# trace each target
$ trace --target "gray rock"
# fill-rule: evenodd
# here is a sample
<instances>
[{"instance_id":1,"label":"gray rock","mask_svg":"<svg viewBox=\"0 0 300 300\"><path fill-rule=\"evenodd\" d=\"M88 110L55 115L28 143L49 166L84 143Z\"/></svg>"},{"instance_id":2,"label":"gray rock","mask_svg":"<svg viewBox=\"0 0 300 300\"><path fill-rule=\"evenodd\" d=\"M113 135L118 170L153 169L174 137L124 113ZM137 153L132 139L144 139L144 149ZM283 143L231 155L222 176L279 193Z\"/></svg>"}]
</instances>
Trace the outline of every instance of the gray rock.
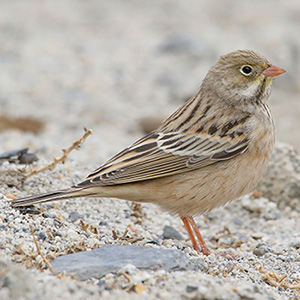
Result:
<instances>
[{"instance_id":1,"label":"gray rock","mask_svg":"<svg viewBox=\"0 0 300 300\"><path fill-rule=\"evenodd\" d=\"M22 148L20 149L7 151L3 153L0 154L0 161L3 160L12 160L12 161L16 160L22 155L28 152L29 148Z\"/></svg>"},{"instance_id":2,"label":"gray rock","mask_svg":"<svg viewBox=\"0 0 300 300\"><path fill-rule=\"evenodd\" d=\"M272 253L273 251L269 246L268 244L264 243L259 243L253 250L253 254L254 254L259 257L260 257L266 254L267 253Z\"/></svg>"},{"instance_id":3,"label":"gray rock","mask_svg":"<svg viewBox=\"0 0 300 300\"><path fill-rule=\"evenodd\" d=\"M38 160L38 159L36 155L32 153L28 153L29 148L22 148L20 149L14 150L3 152L5 153L0 154L0 162L6 160L10 162L14 162L22 164L30 164Z\"/></svg>"},{"instance_id":4,"label":"gray rock","mask_svg":"<svg viewBox=\"0 0 300 300\"><path fill-rule=\"evenodd\" d=\"M186 287L186 291L187 293L191 293L197 290L198 290L198 286L191 285L187 285Z\"/></svg>"},{"instance_id":5,"label":"gray rock","mask_svg":"<svg viewBox=\"0 0 300 300\"><path fill-rule=\"evenodd\" d=\"M69 215L69 220L72 222L74 222L78 220L78 219L82 219L84 218L82 214L80 214L77 212L71 212Z\"/></svg>"},{"instance_id":6,"label":"gray rock","mask_svg":"<svg viewBox=\"0 0 300 300\"><path fill-rule=\"evenodd\" d=\"M106 273L116 272L128 264L131 264L140 269L156 270L163 269L167 271L176 270L186 270L192 268L185 254L176 249L158 249L149 247L145 247L133 245L106 245L101 248L90 251L86 251L63 256L56 258L52 264L56 274L65 271L69 275L73 274L78 280L85 280L92 277L97 278L102 278Z\"/></svg>"},{"instance_id":7,"label":"gray rock","mask_svg":"<svg viewBox=\"0 0 300 300\"><path fill-rule=\"evenodd\" d=\"M22 164L32 164L34 162L38 161L38 157L33 153L26 153L22 154L19 158L19 163Z\"/></svg>"},{"instance_id":8,"label":"gray rock","mask_svg":"<svg viewBox=\"0 0 300 300\"><path fill-rule=\"evenodd\" d=\"M163 230L163 238L166 239L170 239L181 240L185 239L183 237L174 227L166 225Z\"/></svg>"},{"instance_id":9,"label":"gray rock","mask_svg":"<svg viewBox=\"0 0 300 300\"><path fill-rule=\"evenodd\" d=\"M268 169L257 189L263 193L263 196L277 203L279 208L283 208L289 206L298 211L300 211L300 156L295 149L290 145L277 142L274 152L269 164Z\"/></svg>"}]
</instances>

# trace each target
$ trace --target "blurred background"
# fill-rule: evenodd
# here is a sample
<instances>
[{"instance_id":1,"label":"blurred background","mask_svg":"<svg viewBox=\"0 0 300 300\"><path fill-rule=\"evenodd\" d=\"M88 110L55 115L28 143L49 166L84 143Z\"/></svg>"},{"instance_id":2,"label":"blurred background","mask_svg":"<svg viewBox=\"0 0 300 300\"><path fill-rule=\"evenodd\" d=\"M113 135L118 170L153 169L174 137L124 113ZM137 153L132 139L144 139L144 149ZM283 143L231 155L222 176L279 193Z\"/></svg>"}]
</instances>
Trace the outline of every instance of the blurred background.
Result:
<instances>
[{"instance_id":1,"label":"blurred background","mask_svg":"<svg viewBox=\"0 0 300 300\"><path fill-rule=\"evenodd\" d=\"M300 0L248 0L240 1L228 0L218 1L191 0L187 1L173 0L116 0L112 1L96 0L43 0L10 1L0 0L0 152L28 146L34 151L47 158L65 148L82 135L84 126L93 130L93 135L84 143L84 150L73 154L72 158L93 168L138 138L166 117L197 91L204 76L220 55L238 49L252 49L264 55L274 64L286 69L287 73L276 79L269 104L275 117L278 140L290 143L300 150L299 128L300 124Z\"/></svg>"}]
</instances>

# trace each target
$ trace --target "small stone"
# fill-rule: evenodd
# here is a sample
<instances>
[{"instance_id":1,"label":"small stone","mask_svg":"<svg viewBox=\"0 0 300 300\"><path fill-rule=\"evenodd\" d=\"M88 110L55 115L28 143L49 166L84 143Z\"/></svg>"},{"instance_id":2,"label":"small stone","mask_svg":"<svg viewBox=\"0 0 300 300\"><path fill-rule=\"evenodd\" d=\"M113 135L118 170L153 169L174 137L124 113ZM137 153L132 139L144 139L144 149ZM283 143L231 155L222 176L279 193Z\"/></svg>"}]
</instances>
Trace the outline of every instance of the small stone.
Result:
<instances>
[{"instance_id":1,"label":"small stone","mask_svg":"<svg viewBox=\"0 0 300 300\"><path fill-rule=\"evenodd\" d=\"M0 231L6 231L9 229L4 225L0 225Z\"/></svg>"},{"instance_id":2,"label":"small stone","mask_svg":"<svg viewBox=\"0 0 300 300\"><path fill-rule=\"evenodd\" d=\"M234 219L233 222L235 225L239 225L239 226L243 224L243 221L239 219Z\"/></svg>"},{"instance_id":3,"label":"small stone","mask_svg":"<svg viewBox=\"0 0 300 300\"><path fill-rule=\"evenodd\" d=\"M158 241L160 240L150 240L152 241L147 241L147 244L150 244L158 245L162 244Z\"/></svg>"},{"instance_id":4,"label":"small stone","mask_svg":"<svg viewBox=\"0 0 300 300\"><path fill-rule=\"evenodd\" d=\"M131 214L130 212L126 210L125 212L124 210L125 216L125 218L130 218Z\"/></svg>"},{"instance_id":5,"label":"small stone","mask_svg":"<svg viewBox=\"0 0 300 300\"><path fill-rule=\"evenodd\" d=\"M187 293L191 293L199 289L197 288L199 287L195 286L187 285L186 287L186 291Z\"/></svg>"},{"instance_id":6,"label":"small stone","mask_svg":"<svg viewBox=\"0 0 300 300\"><path fill-rule=\"evenodd\" d=\"M54 214L52 214L44 212L43 211L42 216L45 218L56 218L56 215Z\"/></svg>"},{"instance_id":7,"label":"small stone","mask_svg":"<svg viewBox=\"0 0 300 300\"><path fill-rule=\"evenodd\" d=\"M0 155L0 160L10 160L14 161L15 160L22 155L28 152L29 148L22 148L20 149L7 151L1 154Z\"/></svg>"},{"instance_id":8,"label":"small stone","mask_svg":"<svg viewBox=\"0 0 300 300\"><path fill-rule=\"evenodd\" d=\"M180 233L173 227L166 225L163 230L163 237L164 239L168 239L183 240L184 239Z\"/></svg>"},{"instance_id":9,"label":"small stone","mask_svg":"<svg viewBox=\"0 0 300 300\"><path fill-rule=\"evenodd\" d=\"M69 218L68 219L72 222L74 222L80 219L83 219L83 215L82 215L77 212L72 212L69 214Z\"/></svg>"},{"instance_id":10,"label":"small stone","mask_svg":"<svg viewBox=\"0 0 300 300\"><path fill-rule=\"evenodd\" d=\"M38 157L33 153L24 153L26 154L22 154L19 158L19 163L22 164L31 164L36 161L38 161Z\"/></svg>"},{"instance_id":11,"label":"small stone","mask_svg":"<svg viewBox=\"0 0 300 300\"><path fill-rule=\"evenodd\" d=\"M226 237L221 237L218 241L218 245L221 246L231 246L236 240L236 238L231 236L224 236Z\"/></svg>"},{"instance_id":12,"label":"small stone","mask_svg":"<svg viewBox=\"0 0 300 300\"><path fill-rule=\"evenodd\" d=\"M38 239L40 240L44 240L48 237L47 236L43 231L40 231L38 235Z\"/></svg>"},{"instance_id":13,"label":"small stone","mask_svg":"<svg viewBox=\"0 0 300 300\"><path fill-rule=\"evenodd\" d=\"M259 243L255 248L253 251L253 254L259 257L260 257L266 254L267 253L272 252L272 251L268 245L264 243Z\"/></svg>"}]
</instances>

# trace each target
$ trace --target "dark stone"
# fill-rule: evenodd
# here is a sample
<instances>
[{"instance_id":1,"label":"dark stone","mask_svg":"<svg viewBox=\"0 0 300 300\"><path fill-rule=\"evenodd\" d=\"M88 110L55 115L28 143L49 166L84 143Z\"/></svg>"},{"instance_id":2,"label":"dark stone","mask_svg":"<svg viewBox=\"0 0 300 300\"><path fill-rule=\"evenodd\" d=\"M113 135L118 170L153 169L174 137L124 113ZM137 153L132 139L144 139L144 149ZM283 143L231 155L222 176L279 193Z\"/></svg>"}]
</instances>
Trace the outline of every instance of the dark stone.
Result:
<instances>
[{"instance_id":1,"label":"dark stone","mask_svg":"<svg viewBox=\"0 0 300 300\"><path fill-rule=\"evenodd\" d=\"M198 288L197 286L196 286L187 285L186 288L186 292L189 293L193 292L199 289Z\"/></svg>"},{"instance_id":2,"label":"dark stone","mask_svg":"<svg viewBox=\"0 0 300 300\"><path fill-rule=\"evenodd\" d=\"M8 229L5 225L1 225L0 227L0 231L8 231Z\"/></svg>"},{"instance_id":3,"label":"dark stone","mask_svg":"<svg viewBox=\"0 0 300 300\"><path fill-rule=\"evenodd\" d=\"M29 148L22 148L20 149L7 151L1 154L0 155L0 160L15 160L22 155L28 152Z\"/></svg>"},{"instance_id":4,"label":"dark stone","mask_svg":"<svg viewBox=\"0 0 300 300\"><path fill-rule=\"evenodd\" d=\"M46 212L43 212L42 215L44 218L56 218L56 215L55 214L51 214Z\"/></svg>"},{"instance_id":5,"label":"dark stone","mask_svg":"<svg viewBox=\"0 0 300 300\"><path fill-rule=\"evenodd\" d=\"M47 236L43 231L40 231L38 235L38 239L40 240L44 240L48 237Z\"/></svg>"},{"instance_id":6,"label":"dark stone","mask_svg":"<svg viewBox=\"0 0 300 300\"><path fill-rule=\"evenodd\" d=\"M99 226L106 226L107 224L107 222L105 221L100 221L99 224Z\"/></svg>"},{"instance_id":7,"label":"dark stone","mask_svg":"<svg viewBox=\"0 0 300 300\"><path fill-rule=\"evenodd\" d=\"M31 164L36 161L38 161L38 157L33 153L24 153L26 154L22 154L19 158L19 163L22 164Z\"/></svg>"}]
</instances>

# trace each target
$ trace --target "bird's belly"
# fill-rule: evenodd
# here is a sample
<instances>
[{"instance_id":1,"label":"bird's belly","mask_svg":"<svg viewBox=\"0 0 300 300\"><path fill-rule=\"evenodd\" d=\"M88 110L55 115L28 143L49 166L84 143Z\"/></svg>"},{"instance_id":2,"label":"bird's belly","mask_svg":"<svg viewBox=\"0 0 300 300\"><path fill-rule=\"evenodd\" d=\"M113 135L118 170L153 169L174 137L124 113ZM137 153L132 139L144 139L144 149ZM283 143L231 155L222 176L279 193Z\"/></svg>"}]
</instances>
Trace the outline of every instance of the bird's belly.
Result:
<instances>
[{"instance_id":1,"label":"bird's belly","mask_svg":"<svg viewBox=\"0 0 300 300\"><path fill-rule=\"evenodd\" d=\"M252 191L260 180L267 166L267 157L263 157L258 155L250 157L247 153L248 160L241 155L227 162L223 162L201 169L165 178L157 183L153 182L151 197L154 197L149 201L156 203L166 210L174 214L181 216L197 215L208 212L217 207L224 205L229 202L238 198L243 195Z\"/></svg>"}]
</instances>

